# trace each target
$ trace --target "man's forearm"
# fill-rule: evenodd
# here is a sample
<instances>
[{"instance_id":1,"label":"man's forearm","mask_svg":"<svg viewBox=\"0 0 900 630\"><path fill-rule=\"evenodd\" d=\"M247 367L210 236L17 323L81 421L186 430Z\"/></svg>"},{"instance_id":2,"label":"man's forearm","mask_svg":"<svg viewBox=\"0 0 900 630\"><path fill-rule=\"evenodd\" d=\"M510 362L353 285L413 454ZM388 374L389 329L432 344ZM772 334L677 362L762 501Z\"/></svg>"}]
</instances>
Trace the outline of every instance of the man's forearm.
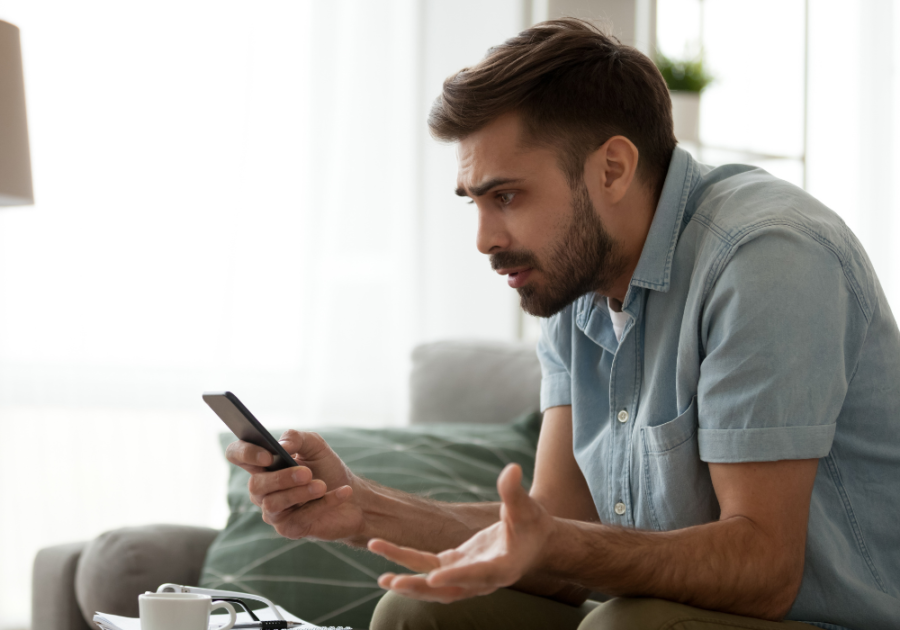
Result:
<instances>
[{"instance_id":1,"label":"man's forearm","mask_svg":"<svg viewBox=\"0 0 900 630\"><path fill-rule=\"evenodd\" d=\"M371 538L381 538L397 544L435 553L458 546L480 530L489 526L499 519L499 502L461 503L441 502L380 485L369 480L361 480L364 488L360 502L363 511L365 524L360 534L345 541L353 546L365 546Z\"/></svg>"},{"instance_id":2,"label":"man's forearm","mask_svg":"<svg viewBox=\"0 0 900 630\"><path fill-rule=\"evenodd\" d=\"M796 596L802 574L803 557L778 548L749 520L741 516L672 532L647 532L560 519L556 519L556 531L549 544L540 567L551 576L612 595L657 597L709 609L768 619L781 619L789 610Z\"/></svg>"}]
</instances>

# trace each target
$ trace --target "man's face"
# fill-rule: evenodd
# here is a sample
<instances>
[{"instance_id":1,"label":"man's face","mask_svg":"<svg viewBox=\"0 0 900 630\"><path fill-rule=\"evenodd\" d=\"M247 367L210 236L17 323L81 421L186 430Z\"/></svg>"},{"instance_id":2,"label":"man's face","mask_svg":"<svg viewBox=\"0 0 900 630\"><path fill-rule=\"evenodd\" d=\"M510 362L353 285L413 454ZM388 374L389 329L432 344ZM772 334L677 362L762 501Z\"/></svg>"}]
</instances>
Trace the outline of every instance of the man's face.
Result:
<instances>
[{"instance_id":1,"label":"man's face","mask_svg":"<svg viewBox=\"0 0 900 630\"><path fill-rule=\"evenodd\" d=\"M518 117L510 113L461 141L459 147L458 194L471 197L478 207L479 217L477 244L479 251L489 255L492 268L508 278L508 284L519 292L522 309L535 316L550 317L584 294L594 291L604 293L623 271L625 264L616 241L606 230L593 204L587 188L581 180L572 189L559 166L558 155L553 149L526 147L520 141L521 128Z\"/></svg>"}]
</instances>

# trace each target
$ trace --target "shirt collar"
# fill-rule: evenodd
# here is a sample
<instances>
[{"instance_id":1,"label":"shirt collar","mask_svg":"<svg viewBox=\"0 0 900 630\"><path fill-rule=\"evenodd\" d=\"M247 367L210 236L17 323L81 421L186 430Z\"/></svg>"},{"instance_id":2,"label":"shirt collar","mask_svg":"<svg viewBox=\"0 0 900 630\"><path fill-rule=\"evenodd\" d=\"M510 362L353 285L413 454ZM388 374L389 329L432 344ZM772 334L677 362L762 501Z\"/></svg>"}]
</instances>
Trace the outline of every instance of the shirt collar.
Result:
<instances>
[{"instance_id":1,"label":"shirt collar","mask_svg":"<svg viewBox=\"0 0 900 630\"><path fill-rule=\"evenodd\" d=\"M669 290L672 261L676 245L681 232L680 227L694 178L698 173L698 165L686 150L676 146L673 153L660 197L641 255L630 284L634 286L665 292ZM630 302L630 296L626 296L626 302Z\"/></svg>"}]
</instances>

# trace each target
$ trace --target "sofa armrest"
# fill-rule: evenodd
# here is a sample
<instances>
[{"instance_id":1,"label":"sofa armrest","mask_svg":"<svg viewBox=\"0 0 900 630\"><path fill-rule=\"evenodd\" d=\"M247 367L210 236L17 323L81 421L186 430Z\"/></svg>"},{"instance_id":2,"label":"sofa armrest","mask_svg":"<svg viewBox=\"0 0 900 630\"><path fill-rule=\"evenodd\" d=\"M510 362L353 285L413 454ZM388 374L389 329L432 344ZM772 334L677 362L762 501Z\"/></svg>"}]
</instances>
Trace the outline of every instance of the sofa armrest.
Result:
<instances>
[{"instance_id":1,"label":"sofa armrest","mask_svg":"<svg viewBox=\"0 0 900 630\"><path fill-rule=\"evenodd\" d=\"M95 627L86 624L75 596L75 577L79 560L88 543L79 542L40 549L34 560L32 579L32 627L60 630L90 630Z\"/></svg>"},{"instance_id":2,"label":"sofa armrest","mask_svg":"<svg viewBox=\"0 0 900 630\"><path fill-rule=\"evenodd\" d=\"M171 525L152 525L117 529L103 534L89 543L83 551L75 576L75 595L84 619L90 622L96 611L132 617L138 617L138 595L148 591L155 591L159 585L168 582L186 585L197 585L207 551L219 531L207 528Z\"/></svg>"}]
</instances>

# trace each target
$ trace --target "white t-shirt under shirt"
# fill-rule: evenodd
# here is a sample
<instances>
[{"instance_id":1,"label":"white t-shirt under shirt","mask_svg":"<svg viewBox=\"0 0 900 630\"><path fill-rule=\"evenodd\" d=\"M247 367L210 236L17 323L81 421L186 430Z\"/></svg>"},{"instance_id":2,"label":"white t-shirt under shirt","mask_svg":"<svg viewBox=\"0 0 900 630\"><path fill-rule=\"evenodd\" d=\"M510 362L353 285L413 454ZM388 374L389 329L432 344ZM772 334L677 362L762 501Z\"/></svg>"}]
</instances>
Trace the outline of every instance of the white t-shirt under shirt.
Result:
<instances>
[{"instance_id":1,"label":"white t-shirt under shirt","mask_svg":"<svg viewBox=\"0 0 900 630\"><path fill-rule=\"evenodd\" d=\"M621 340L625 326L628 321L629 317L625 312L613 310L612 306L607 298L607 305L614 330L617 340L621 342Z\"/></svg>"}]
</instances>

